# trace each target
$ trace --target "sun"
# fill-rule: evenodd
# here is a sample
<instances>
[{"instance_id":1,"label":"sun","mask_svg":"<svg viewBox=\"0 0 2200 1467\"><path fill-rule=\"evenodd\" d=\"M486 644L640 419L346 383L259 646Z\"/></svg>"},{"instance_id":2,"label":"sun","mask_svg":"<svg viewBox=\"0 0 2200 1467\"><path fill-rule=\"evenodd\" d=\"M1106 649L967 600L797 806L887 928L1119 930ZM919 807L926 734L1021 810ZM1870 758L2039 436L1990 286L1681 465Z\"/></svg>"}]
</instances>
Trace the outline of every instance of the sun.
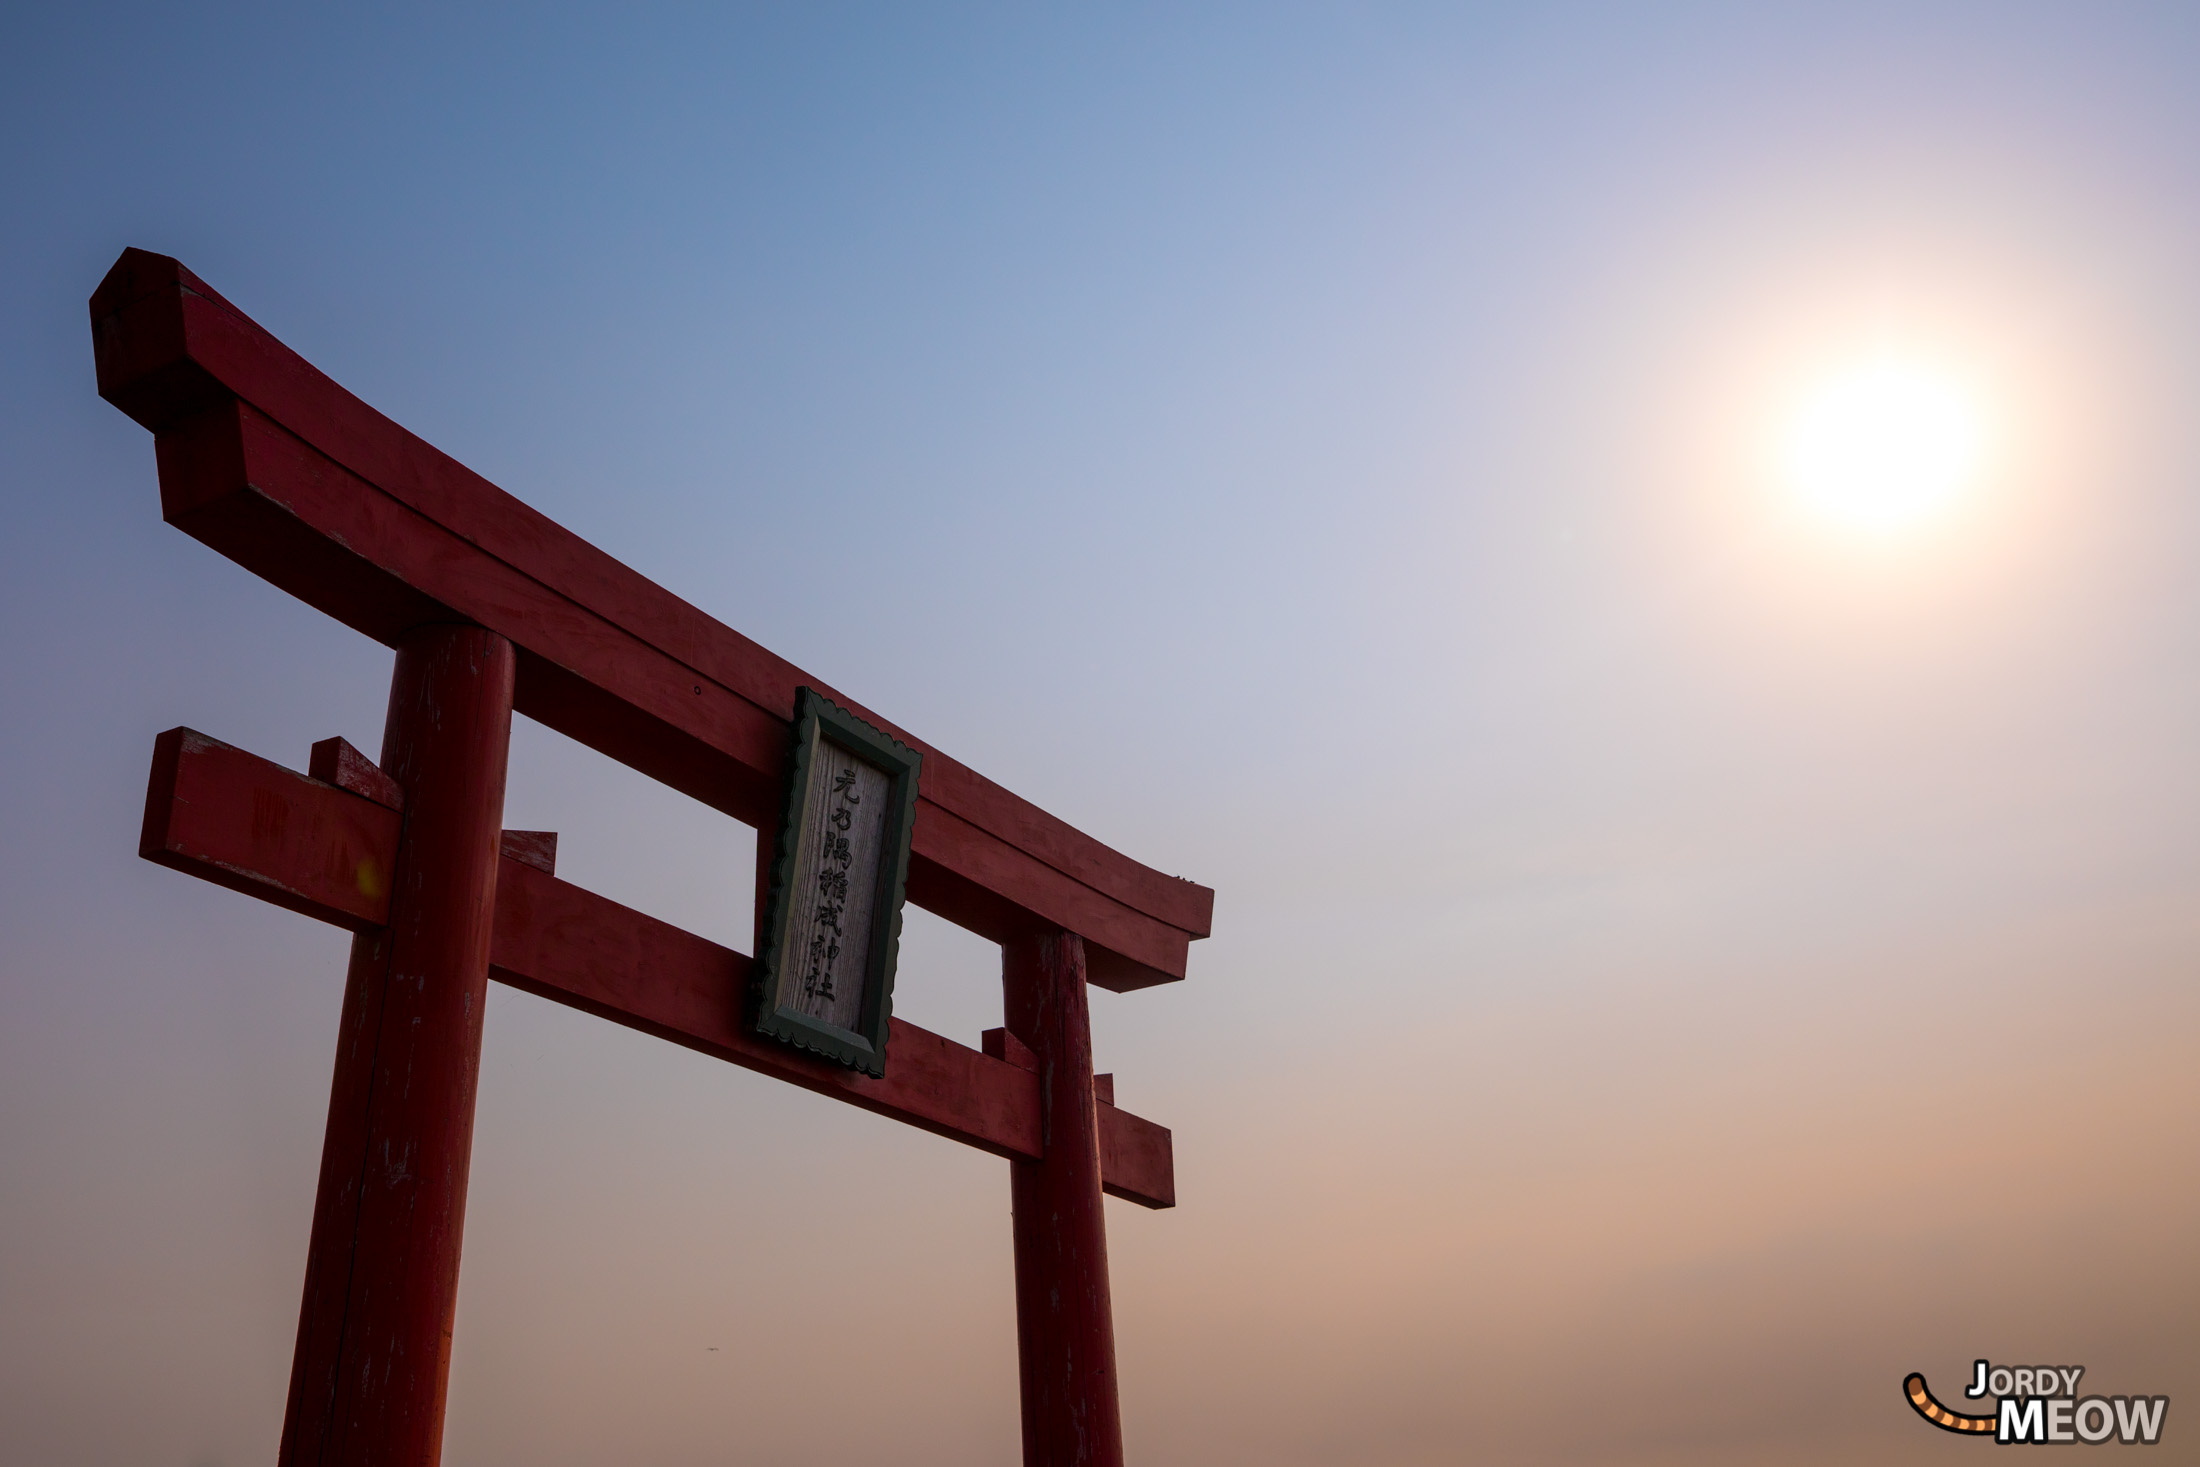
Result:
<instances>
[{"instance_id":1,"label":"sun","mask_svg":"<svg viewBox=\"0 0 2200 1467\"><path fill-rule=\"evenodd\" d=\"M1825 377L1795 403L1779 444L1784 485L1814 517L1852 531L1883 538L1915 531L1946 517L1975 489L1985 466L1988 443L1981 402L1962 377L1928 360L1888 354L1863 359Z\"/></svg>"}]
</instances>

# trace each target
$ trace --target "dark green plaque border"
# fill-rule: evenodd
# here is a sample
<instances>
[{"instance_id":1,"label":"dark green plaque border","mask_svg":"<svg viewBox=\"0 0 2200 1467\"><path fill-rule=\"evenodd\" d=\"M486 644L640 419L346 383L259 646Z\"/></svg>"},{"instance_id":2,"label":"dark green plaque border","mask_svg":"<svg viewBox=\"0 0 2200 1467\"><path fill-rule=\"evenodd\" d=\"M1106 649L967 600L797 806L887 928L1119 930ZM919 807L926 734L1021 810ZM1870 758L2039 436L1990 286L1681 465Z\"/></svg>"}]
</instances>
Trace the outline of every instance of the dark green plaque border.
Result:
<instances>
[{"instance_id":1,"label":"dark green plaque border","mask_svg":"<svg viewBox=\"0 0 2200 1467\"><path fill-rule=\"evenodd\" d=\"M771 868L751 998L756 1032L877 1077L883 1076L921 754L806 687L798 688L789 771ZM781 1001L784 955L799 946L791 941L796 912L790 889L804 825L813 815L807 800L811 765L820 742L836 745L889 775L888 821L880 842L881 898L875 910L859 1028L851 1030L816 1019Z\"/></svg>"}]
</instances>

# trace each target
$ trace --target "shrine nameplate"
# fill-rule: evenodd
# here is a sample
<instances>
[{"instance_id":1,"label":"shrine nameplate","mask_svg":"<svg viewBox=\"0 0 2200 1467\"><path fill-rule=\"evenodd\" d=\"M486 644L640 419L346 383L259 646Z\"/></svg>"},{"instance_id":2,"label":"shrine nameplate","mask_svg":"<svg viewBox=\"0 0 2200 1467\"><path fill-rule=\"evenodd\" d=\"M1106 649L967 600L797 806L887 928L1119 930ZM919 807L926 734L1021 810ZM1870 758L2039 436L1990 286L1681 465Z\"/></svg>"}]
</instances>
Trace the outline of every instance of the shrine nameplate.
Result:
<instances>
[{"instance_id":1,"label":"shrine nameplate","mask_svg":"<svg viewBox=\"0 0 2200 1467\"><path fill-rule=\"evenodd\" d=\"M875 1076L884 1075L885 1051L921 755L805 687L798 691L792 756L760 937L753 1006L756 1031Z\"/></svg>"}]
</instances>

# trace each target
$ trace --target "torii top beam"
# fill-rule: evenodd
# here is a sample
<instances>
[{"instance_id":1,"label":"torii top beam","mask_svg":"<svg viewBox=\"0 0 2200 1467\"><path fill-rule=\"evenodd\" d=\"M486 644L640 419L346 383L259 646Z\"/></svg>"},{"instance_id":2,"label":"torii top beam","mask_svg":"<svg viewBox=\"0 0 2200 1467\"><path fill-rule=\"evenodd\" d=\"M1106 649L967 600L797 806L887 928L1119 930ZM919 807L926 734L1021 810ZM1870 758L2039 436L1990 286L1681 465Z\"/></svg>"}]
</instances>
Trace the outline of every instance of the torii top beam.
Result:
<instances>
[{"instance_id":1,"label":"torii top beam","mask_svg":"<svg viewBox=\"0 0 2200 1467\"><path fill-rule=\"evenodd\" d=\"M423 621L469 620L507 637L519 651L516 710L752 825L773 820L798 686L813 686L925 753L908 883L910 901L996 941L1039 930L1067 930L1086 940L1091 981L1120 992L1184 977L1189 941L1209 933L1213 892L1133 861L961 765L624 566L388 419L327 377L170 258L134 249L125 251L92 298L99 393L156 434L164 519L301 599L386 644Z\"/></svg>"}]
</instances>

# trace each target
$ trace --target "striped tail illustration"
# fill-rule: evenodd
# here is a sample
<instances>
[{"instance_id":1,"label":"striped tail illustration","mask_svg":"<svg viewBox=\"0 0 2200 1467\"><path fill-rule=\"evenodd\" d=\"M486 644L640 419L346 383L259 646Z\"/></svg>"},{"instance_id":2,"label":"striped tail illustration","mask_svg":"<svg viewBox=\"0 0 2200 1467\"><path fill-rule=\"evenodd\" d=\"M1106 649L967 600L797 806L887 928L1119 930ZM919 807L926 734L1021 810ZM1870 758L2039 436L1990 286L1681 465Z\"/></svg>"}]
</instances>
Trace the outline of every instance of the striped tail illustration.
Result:
<instances>
[{"instance_id":1,"label":"striped tail illustration","mask_svg":"<svg viewBox=\"0 0 2200 1467\"><path fill-rule=\"evenodd\" d=\"M1965 1434L1993 1434L1997 1428L1997 1418L1962 1415L1949 1410L1933 1397L1922 1374L1913 1372L1902 1382L1906 1397L1917 1413L1935 1425L1947 1431Z\"/></svg>"}]
</instances>

